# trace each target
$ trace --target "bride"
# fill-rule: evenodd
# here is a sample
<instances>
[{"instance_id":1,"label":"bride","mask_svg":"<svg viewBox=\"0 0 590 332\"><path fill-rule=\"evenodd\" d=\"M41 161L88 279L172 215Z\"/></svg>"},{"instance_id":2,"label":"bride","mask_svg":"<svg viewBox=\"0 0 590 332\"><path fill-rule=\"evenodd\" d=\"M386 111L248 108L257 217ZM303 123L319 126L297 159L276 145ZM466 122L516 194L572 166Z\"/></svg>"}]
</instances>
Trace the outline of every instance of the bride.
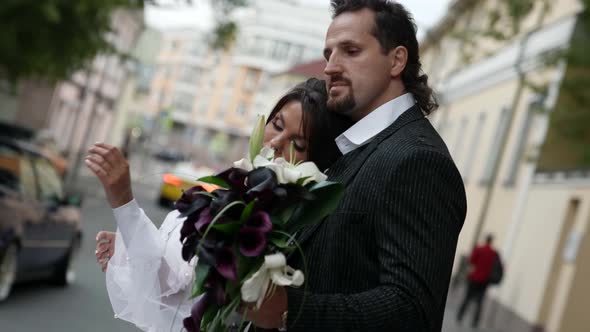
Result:
<instances>
[{"instance_id":1,"label":"bride","mask_svg":"<svg viewBox=\"0 0 590 332\"><path fill-rule=\"evenodd\" d=\"M106 285L116 318L127 320L144 331L157 332L179 331L182 327L182 319L189 316L193 301L189 300L196 257L188 264L181 258L180 227L183 221L177 210L170 212L158 230L134 199L131 186L129 165L118 148L97 142L90 150L85 160L86 165L98 178L102 184L116 220L117 232L100 231L97 235L96 258L106 276ZM289 149L293 143L296 160L314 161L320 170L325 170L341 155L335 142L336 137L352 125L349 119L326 110L326 93L324 80L310 79L296 86L280 99L271 112L265 126L264 144L273 148L277 156L290 156Z\"/></svg>"}]
</instances>

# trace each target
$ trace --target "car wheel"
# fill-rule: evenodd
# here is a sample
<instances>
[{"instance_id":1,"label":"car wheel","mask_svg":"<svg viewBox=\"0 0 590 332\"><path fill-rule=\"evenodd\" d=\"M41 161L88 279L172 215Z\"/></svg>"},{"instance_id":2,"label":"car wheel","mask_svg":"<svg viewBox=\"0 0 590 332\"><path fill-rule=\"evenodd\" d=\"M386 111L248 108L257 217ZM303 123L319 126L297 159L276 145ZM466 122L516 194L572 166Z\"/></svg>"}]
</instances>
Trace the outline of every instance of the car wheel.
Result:
<instances>
[{"instance_id":1,"label":"car wheel","mask_svg":"<svg viewBox=\"0 0 590 332\"><path fill-rule=\"evenodd\" d=\"M5 300L9 295L16 279L17 269L18 253L18 249L17 244L13 243L8 246L0 263L0 302Z\"/></svg>"},{"instance_id":2,"label":"car wheel","mask_svg":"<svg viewBox=\"0 0 590 332\"><path fill-rule=\"evenodd\" d=\"M71 284L75 281L76 277L76 271L75 271L77 259L79 255L80 247L81 249L80 236L73 239L67 254L58 264L54 275L52 279L53 283L58 286L65 287Z\"/></svg>"}]
</instances>

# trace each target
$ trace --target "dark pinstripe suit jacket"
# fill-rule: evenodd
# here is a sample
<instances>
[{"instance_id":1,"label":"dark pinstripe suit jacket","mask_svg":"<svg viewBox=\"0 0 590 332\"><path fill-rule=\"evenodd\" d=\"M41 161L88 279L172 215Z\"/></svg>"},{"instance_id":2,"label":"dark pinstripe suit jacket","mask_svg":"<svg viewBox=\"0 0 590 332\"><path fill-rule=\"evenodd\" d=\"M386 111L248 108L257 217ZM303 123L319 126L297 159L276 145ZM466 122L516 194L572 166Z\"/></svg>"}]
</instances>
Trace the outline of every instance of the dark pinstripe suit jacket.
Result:
<instances>
[{"instance_id":1,"label":"dark pinstripe suit jacket","mask_svg":"<svg viewBox=\"0 0 590 332\"><path fill-rule=\"evenodd\" d=\"M311 331L388 331L403 332L440 331L457 240L466 215L466 198L462 179L443 141L419 109L414 107L402 114L392 125L382 132L370 143L340 158L329 171L329 179L346 184L345 194L337 210L322 222L304 229L297 238L303 248L307 265L305 288L287 290L289 306L288 332ZM300 255L293 255L288 261L293 267L303 269L303 261Z\"/></svg>"}]
</instances>

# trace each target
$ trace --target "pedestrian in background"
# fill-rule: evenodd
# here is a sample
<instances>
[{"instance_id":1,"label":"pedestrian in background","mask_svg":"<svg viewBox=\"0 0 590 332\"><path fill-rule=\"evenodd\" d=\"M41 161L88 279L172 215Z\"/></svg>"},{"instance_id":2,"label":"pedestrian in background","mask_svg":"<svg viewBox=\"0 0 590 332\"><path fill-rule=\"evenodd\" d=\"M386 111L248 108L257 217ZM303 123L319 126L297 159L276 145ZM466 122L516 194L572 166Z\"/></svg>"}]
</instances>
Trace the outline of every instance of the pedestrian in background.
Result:
<instances>
[{"instance_id":1,"label":"pedestrian in background","mask_svg":"<svg viewBox=\"0 0 590 332\"><path fill-rule=\"evenodd\" d=\"M485 244L476 247L472 252L470 258L471 271L468 277L468 285L466 293L457 315L457 321L461 322L465 312L470 303L474 300L476 307L472 323L472 327L476 328L479 323L484 299L487 288L491 285L496 285L501 282L503 275L503 268L499 253L493 247L493 235L489 234L486 238Z\"/></svg>"}]
</instances>

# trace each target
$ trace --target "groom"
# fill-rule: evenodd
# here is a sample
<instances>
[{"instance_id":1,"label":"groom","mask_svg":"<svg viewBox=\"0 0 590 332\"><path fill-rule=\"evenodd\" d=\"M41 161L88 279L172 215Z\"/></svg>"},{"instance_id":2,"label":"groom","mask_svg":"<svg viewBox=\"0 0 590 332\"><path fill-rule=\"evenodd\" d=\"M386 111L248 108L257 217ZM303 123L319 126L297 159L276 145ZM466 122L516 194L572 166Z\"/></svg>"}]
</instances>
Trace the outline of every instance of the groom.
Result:
<instances>
[{"instance_id":1,"label":"groom","mask_svg":"<svg viewBox=\"0 0 590 332\"><path fill-rule=\"evenodd\" d=\"M425 116L437 108L426 75L422 75L414 22L403 6L392 1L376 0L332 0L334 18L326 34L325 50L328 97L328 107L355 120L356 124L338 138L337 143L343 155L329 170L329 179L346 185L345 194L337 210L322 222L303 230L298 237L307 264L306 287L301 289L281 288L249 317L256 326L297 332L302 331L361 331L432 332L441 330L448 286L458 237L466 215L466 200L463 182L444 143ZM304 269L303 256L293 256L288 263L295 268Z\"/></svg>"}]
</instances>

